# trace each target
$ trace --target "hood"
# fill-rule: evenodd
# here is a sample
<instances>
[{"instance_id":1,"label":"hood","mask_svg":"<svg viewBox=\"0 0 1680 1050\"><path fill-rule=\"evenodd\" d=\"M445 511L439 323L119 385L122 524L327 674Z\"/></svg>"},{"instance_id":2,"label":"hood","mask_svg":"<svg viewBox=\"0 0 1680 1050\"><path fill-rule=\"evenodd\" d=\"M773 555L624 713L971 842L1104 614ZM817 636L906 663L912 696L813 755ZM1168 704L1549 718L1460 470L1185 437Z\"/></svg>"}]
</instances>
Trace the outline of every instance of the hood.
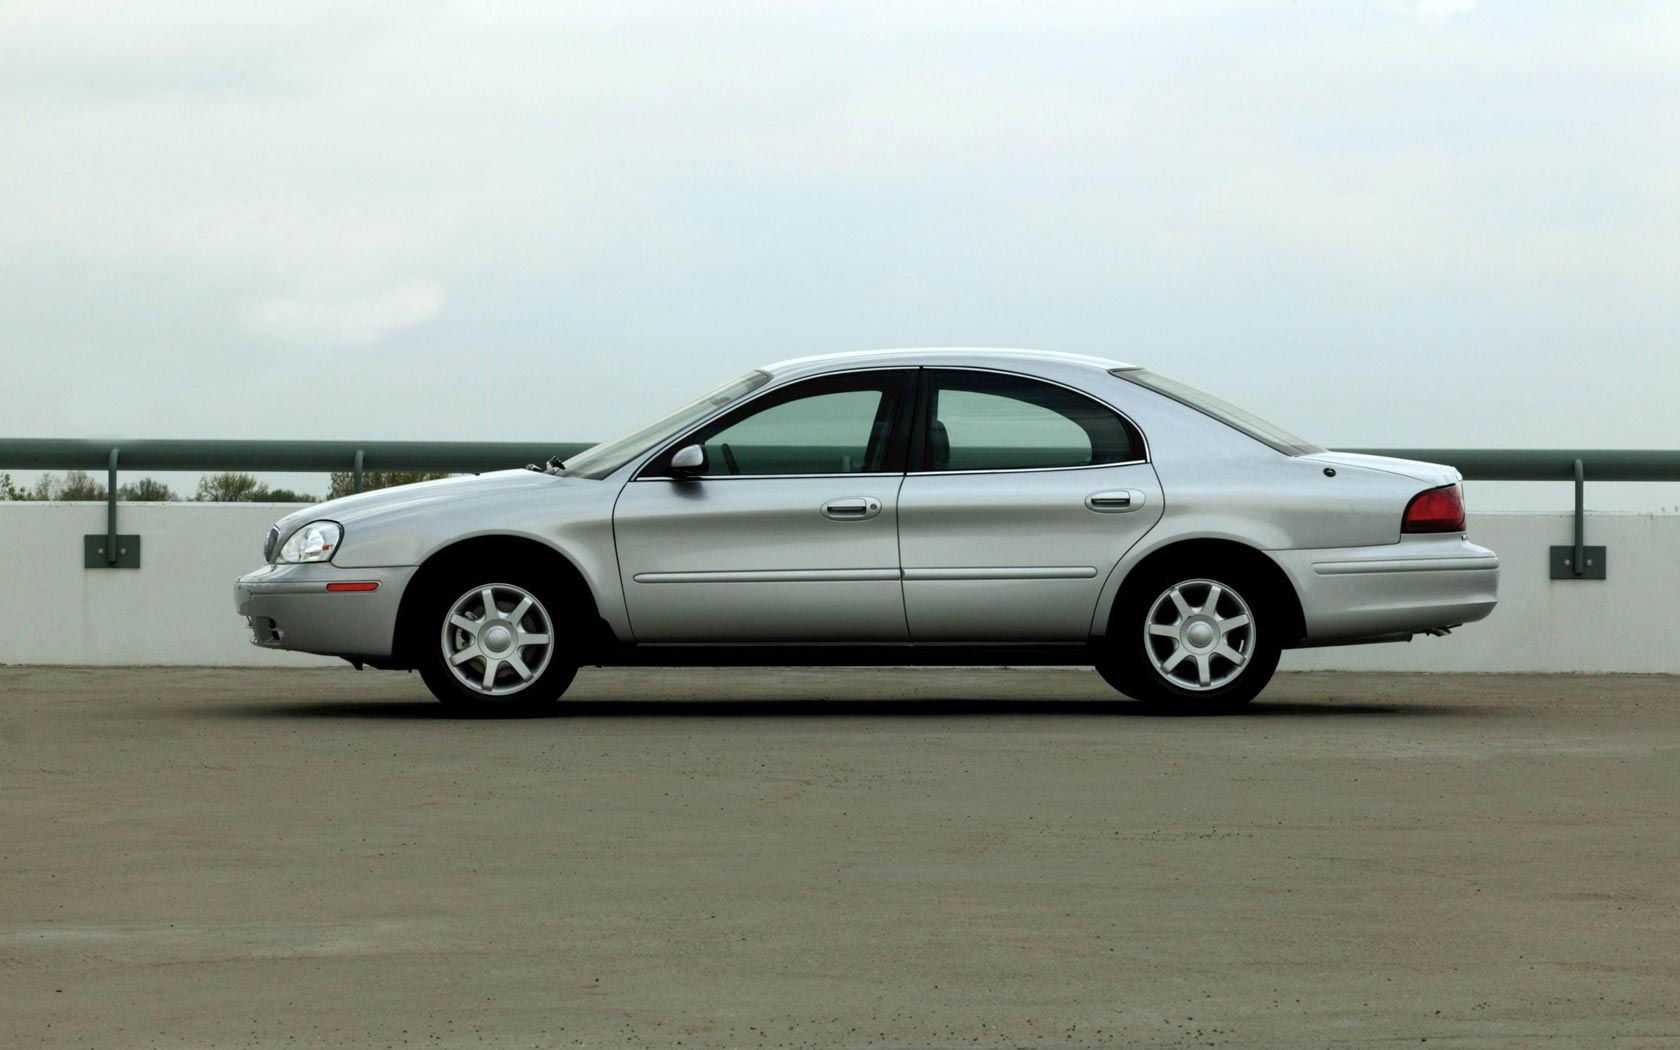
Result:
<instances>
[{"instance_id":1,"label":"hood","mask_svg":"<svg viewBox=\"0 0 1680 1050\"><path fill-rule=\"evenodd\" d=\"M1297 457L1303 461L1332 466L1377 470L1410 478L1437 487L1456 483L1462 480L1462 475L1456 468L1446 465L1391 457L1342 452L1327 451Z\"/></svg>"},{"instance_id":2,"label":"hood","mask_svg":"<svg viewBox=\"0 0 1680 1050\"><path fill-rule=\"evenodd\" d=\"M404 515L443 503L481 501L520 491L564 485L573 480L531 470L514 469L472 476L464 476L409 484L360 493L313 505L291 513L276 523L282 540L295 529L311 521L332 520L345 527L347 534L357 522L376 516Z\"/></svg>"}]
</instances>

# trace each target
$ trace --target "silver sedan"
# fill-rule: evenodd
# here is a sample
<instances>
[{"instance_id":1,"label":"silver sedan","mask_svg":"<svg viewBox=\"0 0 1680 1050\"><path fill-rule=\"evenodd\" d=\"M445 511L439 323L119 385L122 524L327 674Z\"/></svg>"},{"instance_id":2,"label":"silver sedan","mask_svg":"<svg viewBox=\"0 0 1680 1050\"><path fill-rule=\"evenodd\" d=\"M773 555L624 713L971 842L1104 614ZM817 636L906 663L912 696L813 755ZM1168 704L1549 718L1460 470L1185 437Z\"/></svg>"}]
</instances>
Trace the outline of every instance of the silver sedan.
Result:
<instances>
[{"instance_id":1,"label":"silver sedan","mask_svg":"<svg viewBox=\"0 0 1680 1050\"><path fill-rule=\"evenodd\" d=\"M362 493L289 514L268 533L264 566L236 582L236 604L260 646L342 656L358 665L418 669L439 700L482 712L532 711L554 703L583 665L1091 664L1121 693L1170 710L1212 710L1248 702L1268 684L1284 648L1409 639L1485 618L1496 604L1498 557L1467 540L1459 473L1444 465L1328 452L1220 400L1145 369L1090 357L1023 351L964 349L873 352L800 359L758 369L640 428L560 463Z\"/></svg>"}]
</instances>

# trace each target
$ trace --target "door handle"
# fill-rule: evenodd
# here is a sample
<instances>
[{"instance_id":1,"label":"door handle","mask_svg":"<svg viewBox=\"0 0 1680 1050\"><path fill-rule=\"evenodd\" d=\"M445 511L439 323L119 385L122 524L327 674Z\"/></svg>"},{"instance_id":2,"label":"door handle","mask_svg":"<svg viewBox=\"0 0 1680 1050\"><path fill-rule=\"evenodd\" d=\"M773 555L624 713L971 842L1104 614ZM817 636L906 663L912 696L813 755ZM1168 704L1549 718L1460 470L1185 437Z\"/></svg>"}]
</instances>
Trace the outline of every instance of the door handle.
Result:
<instances>
[{"instance_id":1,"label":"door handle","mask_svg":"<svg viewBox=\"0 0 1680 1050\"><path fill-rule=\"evenodd\" d=\"M822 506L821 513L830 520L845 521L867 520L878 515L881 509L880 500L870 497L850 497L832 500Z\"/></svg>"},{"instance_id":2,"label":"door handle","mask_svg":"<svg viewBox=\"0 0 1680 1050\"><path fill-rule=\"evenodd\" d=\"M1136 490L1113 490L1090 494L1085 501L1087 508L1093 511L1107 513L1116 513L1132 511L1143 505L1145 501L1144 493Z\"/></svg>"}]
</instances>

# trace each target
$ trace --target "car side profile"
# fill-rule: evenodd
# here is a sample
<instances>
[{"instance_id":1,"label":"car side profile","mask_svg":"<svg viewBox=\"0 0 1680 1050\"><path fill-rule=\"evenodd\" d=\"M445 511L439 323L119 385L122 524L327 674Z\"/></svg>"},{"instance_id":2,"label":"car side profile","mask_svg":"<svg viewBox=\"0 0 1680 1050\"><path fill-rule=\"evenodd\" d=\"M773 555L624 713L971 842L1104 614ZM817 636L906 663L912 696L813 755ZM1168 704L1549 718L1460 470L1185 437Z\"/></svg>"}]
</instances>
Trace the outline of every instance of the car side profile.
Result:
<instances>
[{"instance_id":1,"label":"car side profile","mask_svg":"<svg viewBox=\"0 0 1680 1050\"><path fill-rule=\"evenodd\" d=\"M440 701L484 713L542 710L560 697L582 665L1090 664L1125 695L1174 711L1239 706L1262 692L1285 648L1404 640L1486 618L1497 602L1498 557L1467 539L1459 473L1449 466L1325 451L1226 403L1145 369L1092 357L1016 350L952 349L870 352L798 359L758 369L638 429L560 462L363 493L294 512L268 532L264 566L236 581L236 603L259 646L341 656L360 666L417 669Z\"/></svg>"}]
</instances>

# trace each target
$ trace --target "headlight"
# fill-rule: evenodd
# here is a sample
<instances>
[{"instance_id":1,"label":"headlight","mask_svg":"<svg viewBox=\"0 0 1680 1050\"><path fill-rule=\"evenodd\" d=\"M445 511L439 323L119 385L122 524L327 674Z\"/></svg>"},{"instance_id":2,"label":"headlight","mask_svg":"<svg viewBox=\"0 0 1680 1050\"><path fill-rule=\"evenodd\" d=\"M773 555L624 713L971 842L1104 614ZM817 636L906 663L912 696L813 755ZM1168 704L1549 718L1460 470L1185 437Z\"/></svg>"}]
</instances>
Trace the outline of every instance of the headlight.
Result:
<instances>
[{"instance_id":1,"label":"headlight","mask_svg":"<svg viewBox=\"0 0 1680 1050\"><path fill-rule=\"evenodd\" d=\"M339 545L343 531L337 523L323 520L311 522L294 531L281 548L277 560L282 563L320 562L329 561Z\"/></svg>"}]
</instances>

